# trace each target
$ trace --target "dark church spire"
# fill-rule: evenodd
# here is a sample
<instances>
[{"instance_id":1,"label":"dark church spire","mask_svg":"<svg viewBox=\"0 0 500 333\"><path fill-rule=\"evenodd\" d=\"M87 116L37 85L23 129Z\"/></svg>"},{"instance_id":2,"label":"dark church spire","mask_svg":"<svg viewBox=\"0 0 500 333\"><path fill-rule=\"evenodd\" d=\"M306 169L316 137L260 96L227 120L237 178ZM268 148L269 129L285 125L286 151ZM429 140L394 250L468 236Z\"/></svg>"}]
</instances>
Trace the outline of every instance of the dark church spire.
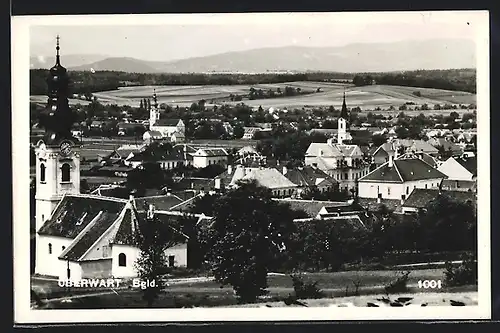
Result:
<instances>
[{"instance_id":1,"label":"dark church spire","mask_svg":"<svg viewBox=\"0 0 500 333\"><path fill-rule=\"evenodd\" d=\"M341 110L340 117L349 121L349 117L348 110L346 104L345 93L345 89L344 87L343 100L342 108Z\"/></svg>"},{"instance_id":2,"label":"dark church spire","mask_svg":"<svg viewBox=\"0 0 500 333\"><path fill-rule=\"evenodd\" d=\"M56 38L56 61L54 66L49 70L49 74L47 78L48 98L46 109L42 113L40 121L41 125L45 128L46 133L50 141L54 142L64 139L70 139L75 140L72 136L71 129L76 119L75 115L69 106L69 77L66 69L61 64L60 55L59 34Z\"/></svg>"},{"instance_id":3,"label":"dark church spire","mask_svg":"<svg viewBox=\"0 0 500 333\"><path fill-rule=\"evenodd\" d=\"M153 90L153 100L155 108L158 108L158 104L156 92L155 87Z\"/></svg>"}]
</instances>

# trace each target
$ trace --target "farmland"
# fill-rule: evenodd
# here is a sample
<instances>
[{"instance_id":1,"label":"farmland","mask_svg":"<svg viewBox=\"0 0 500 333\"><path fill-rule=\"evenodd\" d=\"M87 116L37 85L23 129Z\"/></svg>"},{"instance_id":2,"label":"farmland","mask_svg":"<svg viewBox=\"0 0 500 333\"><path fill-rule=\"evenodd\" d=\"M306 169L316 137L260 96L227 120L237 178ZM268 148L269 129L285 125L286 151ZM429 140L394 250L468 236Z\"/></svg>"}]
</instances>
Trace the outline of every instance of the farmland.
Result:
<instances>
[{"instance_id":1,"label":"farmland","mask_svg":"<svg viewBox=\"0 0 500 333\"><path fill-rule=\"evenodd\" d=\"M396 108L405 103L411 102L417 105L427 104L431 106L438 104L476 104L476 95L471 93L436 89L399 86L371 85L357 87L349 84L322 82L299 81L294 82L271 84L243 85L209 85L171 86L146 86L124 87L111 91L98 92L93 94L101 103L106 104L128 105L138 107L142 98L151 98L155 88L158 98L158 102L171 105L188 106L203 99L209 104L213 101L214 104L236 104L240 102L230 100L230 95L247 95L251 87L264 90L272 89L276 91L279 87L282 91L287 86L300 89L304 92L312 92L303 95L250 100L244 98L241 102L254 107L295 108L329 106L340 107L342 102L342 95L345 89L348 107L359 107L365 110L379 107L383 109L392 106ZM46 97L40 96L32 96L32 101L45 102ZM78 103L84 104L89 102L76 100L69 101L73 104ZM416 96L414 92L419 92L421 96Z\"/></svg>"}]
</instances>

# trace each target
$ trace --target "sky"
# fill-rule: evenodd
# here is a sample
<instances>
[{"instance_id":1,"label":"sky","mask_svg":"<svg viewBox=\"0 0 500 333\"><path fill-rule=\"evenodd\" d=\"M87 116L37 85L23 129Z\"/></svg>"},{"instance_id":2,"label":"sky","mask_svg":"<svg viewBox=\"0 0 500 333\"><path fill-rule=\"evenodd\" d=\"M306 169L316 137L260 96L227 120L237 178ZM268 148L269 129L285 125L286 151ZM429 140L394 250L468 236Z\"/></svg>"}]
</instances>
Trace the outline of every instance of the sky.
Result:
<instances>
[{"instance_id":1,"label":"sky","mask_svg":"<svg viewBox=\"0 0 500 333\"><path fill-rule=\"evenodd\" d=\"M422 40L438 38L475 38L479 15L469 12L431 12L377 13L271 14L153 15L110 16L44 17L32 20L30 27L30 56L46 56L54 53L56 34L61 36L61 54L96 54L117 57L131 57L144 60L165 61L203 56L226 52L268 47L276 47L293 45L318 47L339 46L355 43L379 43L408 40Z\"/></svg>"}]
</instances>

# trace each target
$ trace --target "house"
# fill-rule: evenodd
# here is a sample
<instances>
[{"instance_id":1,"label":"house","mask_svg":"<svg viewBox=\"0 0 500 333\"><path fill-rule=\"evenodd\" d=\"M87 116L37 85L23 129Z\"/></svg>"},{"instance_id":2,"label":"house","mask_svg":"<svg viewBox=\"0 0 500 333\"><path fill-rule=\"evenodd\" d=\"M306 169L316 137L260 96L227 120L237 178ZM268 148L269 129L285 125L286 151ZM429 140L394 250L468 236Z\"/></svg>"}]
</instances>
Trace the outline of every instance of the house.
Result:
<instances>
[{"instance_id":1,"label":"house","mask_svg":"<svg viewBox=\"0 0 500 333\"><path fill-rule=\"evenodd\" d=\"M126 160L126 165L136 168L145 163L154 163L159 165L162 170L169 170L178 167L192 164L187 153L187 147L177 146L170 149L166 149L160 145L158 146L149 146L145 149L135 154Z\"/></svg>"},{"instance_id":2,"label":"house","mask_svg":"<svg viewBox=\"0 0 500 333\"><path fill-rule=\"evenodd\" d=\"M389 161L389 156L394 156L396 149L399 154L410 153L424 153L432 156L437 157L439 153L438 149L434 147L428 143L422 140L396 139L389 142L383 144L376 149L372 155L372 161L377 167Z\"/></svg>"},{"instance_id":3,"label":"house","mask_svg":"<svg viewBox=\"0 0 500 333\"><path fill-rule=\"evenodd\" d=\"M438 170L446 175L448 179L453 180L474 181L477 177L477 157L469 157L464 156L460 157L450 157L443 163L439 166Z\"/></svg>"},{"instance_id":4,"label":"house","mask_svg":"<svg viewBox=\"0 0 500 333\"><path fill-rule=\"evenodd\" d=\"M244 133L242 139L249 140L253 139L255 134L262 131L263 129L259 127L244 127Z\"/></svg>"},{"instance_id":5,"label":"house","mask_svg":"<svg viewBox=\"0 0 500 333\"><path fill-rule=\"evenodd\" d=\"M120 161L125 161L129 158L131 158L134 154L138 153L147 147L145 146L147 145L130 145L126 144L128 145L123 145L114 150L111 154L105 156L104 160L109 161L113 162L112 163Z\"/></svg>"},{"instance_id":6,"label":"house","mask_svg":"<svg viewBox=\"0 0 500 333\"><path fill-rule=\"evenodd\" d=\"M360 178L358 182L358 196L361 198L403 200L408 197L413 190L417 188L438 188L442 182L447 177L443 173L432 167L421 159L417 158L397 159L397 152L394 157L390 155L389 161L376 169L365 176Z\"/></svg>"},{"instance_id":7,"label":"house","mask_svg":"<svg viewBox=\"0 0 500 333\"><path fill-rule=\"evenodd\" d=\"M364 155L359 146L355 145L333 143L333 139L328 139L327 143L311 143L306 152L305 157L305 165L320 169L338 182L341 189L355 189L357 179L368 174L369 170L369 165L364 160Z\"/></svg>"},{"instance_id":8,"label":"house","mask_svg":"<svg viewBox=\"0 0 500 333\"><path fill-rule=\"evenodd\" d=\"M470 192L450 191L445 191L438 189L419 189L417 188L411 193L402 206L402 213L415 213L422 209L425 209L429 203L437 198L441 195L447 196L451 199L464 203L468 202L472 203L476 201L476 197L474 193Z\"/></svg>"},{"instance_id":9,"label":"house","mask_svg":"<svg viewBox=\"0 0 500 333\"><path fill-rule=\"evenodd\" d=\"M193 155L193 166L197 168L204 168L210 165L214 165L216 164L226 166L228 161L228 157L229 155L227 151L223 148L199 148Z\"/></svg>"},{"instance_id":10,"label":"house","mask_svg":"<svg viewBox=\"0 0 500 333\"><path fill-rule=\"evenodd\" d=\"M306 189L317 188L321 192L325 192L329 190L338 188L338 183L336 180L320 169L309 166L293 168L287 168L285 165L283 168L283 175L290 180L290 181L304 190Z\"/></svg>"},{"instance_id":11,"label":"house","mask_svg":"<svg viewBox=\"0 0 500 333\"><path fill-rule=\"evenodd\" d=\"M458 156L462 155L463 151L463 149L458 145L457 145L450 141L444 138L432 138L427 141L427 142L433 146L438 149L440 149L444 152L452 156Z\"/></svg>"},{"instance_id":12,"label":"house","mask_svg":"<svg viewBox=\"0 0 500 333\"><path fill-rule=\"evenodd\" d=\"M419 152L419 153L408 152L403 154L398 158L401 159L408 159L418 158L422 160L434 168L436 168L443 163L443 161L426 153Z\"/></svg>"},{"instance_id":13,"label":"house","mask_svg":"<svg viewBox=\"0 0 500 333\"><path fill-rule=\"evenodd\" d=\"M339 216L346 216L351 215L364 214L365 212L364 208L352 200L345 202L338 202L314 200L304 200L292 198L283 198L285 199L274 198L275 201L289 205L290 208L301 215L303 216L298 219L307 218L311 218L318 219Z\"/></svg>"},{"instance_id":14,"label":"house","mask_svg":"<svg viewBox=\"0 0 500 333\"><path fill-rule=\"evenodd\" d=\"M226 171L218 176L214 179L215 185L215 189L229 188L233 188L237 186L238 181L256 181L261 186L266 187L272 191L274 197L284 197L291 196L297 193L299 188L296 184L293 183L275 168L253 167L245 167L241 165L237 165L236 167L229 165Z\"/></svg>"},{"instance_id":15,"label":"house","mask_svg":"<svg viewBox=\"0 0 500 333\"><path fill-rule=\"evenodd\" d=\"M146 214L152 217L158 214L158 221L168 224L174 219L183 218L183 213L164 211L156 212L151 204L146 212L137 206L133 198L128 199L121 199L90 195L70 194L63 197L48 220L43 225L38 232L36 259L36 272L43 275L56 276L62 279L79 280L83 278L124 278L138 276L133 264L138 257L140 251L130 236L141 232L141 227L146 221ZM187 266L187 237L177 230L173 230L180 234L182 240L165 251L169 266ZM192 215L198 220L203 217Z\"/></svg>"},{"instance_id":16,"label":"house","mask_svg":"<svg viewBox=\"0 0 500 333\"><path fill-rule=\"evenodd\" d=\"M155 141L161 141L163 138L163 136L161 132L157 131L153 131L149 130L151 131L146 131L143 135L143 140L147 143L149 144Z\"/></svg>"},{"instance_id":17,"label":"house","mask_svg":"<svg viewBox=\"0 0 500 333\"><path fill-rule=\"evenodd\" d=\"M185 134L182 132L174 132L171 136L170 138L172 143L180 143L185 142Z\"/></svg>"},{"instance_id":18,"label":"house","mask_svg":"<svg viewBox=\"0 0 500 333\"><path fill-rule=\"evenodd\" d=\"M477 192L477 181L475 180L460 180L444 179L442 184L441 186L442 190L453 191L475 192Z\"/></svg>"}]
</instances>

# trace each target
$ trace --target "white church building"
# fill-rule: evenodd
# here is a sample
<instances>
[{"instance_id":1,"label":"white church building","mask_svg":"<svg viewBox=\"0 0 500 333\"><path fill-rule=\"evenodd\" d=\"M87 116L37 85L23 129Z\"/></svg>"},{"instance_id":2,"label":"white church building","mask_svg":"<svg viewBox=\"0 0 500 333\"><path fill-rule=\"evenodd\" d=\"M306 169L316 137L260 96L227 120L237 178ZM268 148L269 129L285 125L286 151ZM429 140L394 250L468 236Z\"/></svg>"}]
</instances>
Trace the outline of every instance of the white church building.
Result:
<instances>
[{"instance_id":1,"label":"white church building","mask_svg":"<svg viewBox=\"0 0 500 333\"><path fill-rule=\"evenodd\" d=\"M80 195L80 146L78 140L71 135L71 127L74 118L68 104L68 78L67 71L60 63L58 37L56 63L50 70L50 75L48 79L49 93L48 105L41 115L46 117L45 136L36 146L36 202L35 207L36 237L35 274L54 276L64 279L78 280L82 278L112 277L119 278L137 276L134 265L139 254L139 250L132 236L141 231L141 227L148 217L168 224L174 219L185 218L184 214L171 211L155 211L154 207L137 207L135 198L123 199L93 195ZM187 236L176 230L183 239L164 251L170 266L187 266ZM192 218L201 219L205 217L192 214Z\"/></svg>"},{"instance_id":2,"label":"white church building","mask_svg":"<svg viewBox=\"0 0 500 333\"><path fill-rule=\"evenodd\" d=\"M157 96L154 90L153 97L153 104L150 110L149 131L144 134L145 136L149 136L153 137L159 134L161 135L162 139L167 139L173 142L177 143L181 143L185 141L185 125L182 119L160 119L160 110L158 106Z\"/></svg>"}]
</instances>

